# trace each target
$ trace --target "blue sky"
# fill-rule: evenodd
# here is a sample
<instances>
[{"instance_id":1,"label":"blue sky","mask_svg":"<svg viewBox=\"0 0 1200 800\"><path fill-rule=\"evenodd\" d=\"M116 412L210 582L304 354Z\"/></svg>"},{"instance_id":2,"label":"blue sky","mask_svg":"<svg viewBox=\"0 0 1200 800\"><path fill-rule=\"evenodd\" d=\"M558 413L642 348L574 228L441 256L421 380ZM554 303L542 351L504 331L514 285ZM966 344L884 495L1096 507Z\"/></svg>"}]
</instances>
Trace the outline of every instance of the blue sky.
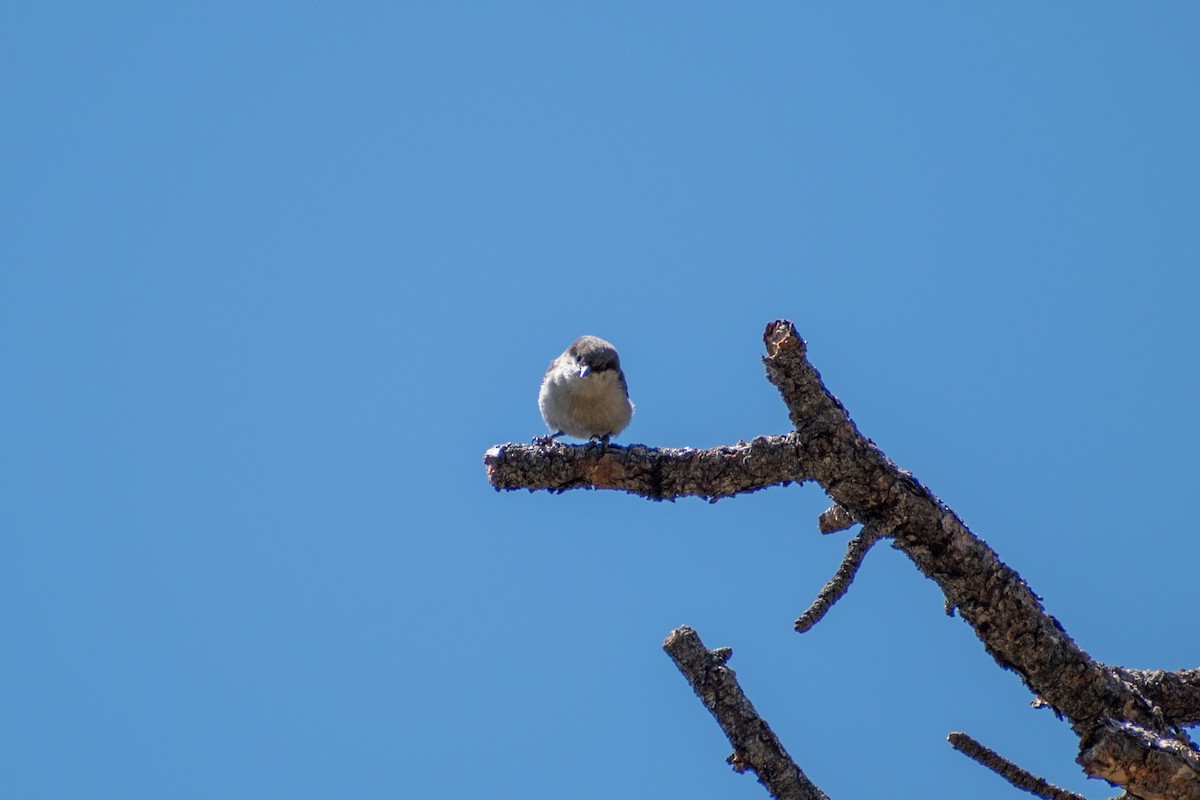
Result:
<instances>
[{"instance_id":1,"label":"blue sky","mask_svg":"<svg viewBox=\"0 0 1200 800\"><path fill-rule=\"evenodd\" d=\"M723 737L659 647L671 628L689 623L711 647L729 644L742 685L811 777L833 797L1014 796L1003 782L949 749L946 733L962 729L1049 779L1096 798L1112 794L1074 767L1074 737L989 659L963 622L943 616L938 591L890 547L873 551L850 594L813 632L798 637L790 625L836 568L847 538L815 532L826 499L816 486L782 488L717 503L657 504L615 493L495 494L480 460L488 446L542 434L535 393L545 365L578 334L599 334L619 346L637 411L624 442L703 447L787 431L787 414L760 365L762 327L779 316L795 320L815 364L867 436L929 485L1026 578L1081 645L1099 659L1142 668L1196 667L1200 648L1185 619L1195 605L1200 266L1200 12L1193 4L725 3L41 3L1 10L0 323L2 484L0 785L21 798L766 797L753 778L729 771Z\"/></svg>"}]
</instances>

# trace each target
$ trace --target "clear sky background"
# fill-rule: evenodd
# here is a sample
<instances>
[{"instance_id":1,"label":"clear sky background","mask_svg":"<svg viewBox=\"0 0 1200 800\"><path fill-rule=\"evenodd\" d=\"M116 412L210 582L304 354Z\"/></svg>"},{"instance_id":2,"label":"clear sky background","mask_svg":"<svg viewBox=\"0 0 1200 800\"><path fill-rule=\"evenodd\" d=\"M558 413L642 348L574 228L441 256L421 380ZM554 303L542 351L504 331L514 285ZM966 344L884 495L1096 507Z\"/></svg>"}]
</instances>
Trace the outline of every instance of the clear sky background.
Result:
<instances>
[{"instance_id":1,"label":"clear sky background","mask_svg":"<svg viewBox=\"0 0 1200 800\"><path fill-rule=\"evenodd\" d=\"M896 550L876 548L846 599L810 634L790 626L835 569L850 534L819 536L820 488L791 486L719 502L660 504L613 492L495 493L480 460L487 447L544 433L535 398L545 365L575 337L592 332L618 345L638 412L621 442L703 447L789 430L785 408L763 376L761 330L775 317L794 319L816 366L866 434L943 498L1025 578L1085 650L1110 663L1168 669L1200 666L1196 579L1200 378L1200 7L1192 3L813 3L746 3L9 3L0 14L0 365L0 642L0 786L18 798L766 798L760 786L724 765L729 745L659 646L672 627L691 624L710 647L729 645L742 685L810 776L834 798L1017 797L1016 791L948 747L946 733L962 729L1051 780L1099 799L1114 792L1081 776L1070 731L989 658L965 623L943 615L940 593Z\"/></svg>"}]
</instances>

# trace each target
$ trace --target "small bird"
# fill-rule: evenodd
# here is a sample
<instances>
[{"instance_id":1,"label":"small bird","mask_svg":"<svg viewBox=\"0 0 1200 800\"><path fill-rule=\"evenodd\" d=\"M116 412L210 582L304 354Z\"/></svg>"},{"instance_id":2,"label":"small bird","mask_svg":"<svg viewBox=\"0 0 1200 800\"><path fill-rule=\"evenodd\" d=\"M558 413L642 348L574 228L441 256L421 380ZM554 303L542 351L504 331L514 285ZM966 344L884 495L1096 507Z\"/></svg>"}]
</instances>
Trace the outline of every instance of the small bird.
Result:
<instances>
[{"instance_id":1,"label":"small bird","mask_svg":"<svg viewBox=\"0 0 1200 800\"><path fill-rule=\"evenodd\" d=\"M542 441L550 441L563 434L581 439L599 439L606 447L610 437L623 431L631 420L634 408L629 399L627 385L615 346L604 340L591 335L580 337L552 362L544 377L539 394L539 406L545 423L553 433Z\"/></svg>"}]
</instances>

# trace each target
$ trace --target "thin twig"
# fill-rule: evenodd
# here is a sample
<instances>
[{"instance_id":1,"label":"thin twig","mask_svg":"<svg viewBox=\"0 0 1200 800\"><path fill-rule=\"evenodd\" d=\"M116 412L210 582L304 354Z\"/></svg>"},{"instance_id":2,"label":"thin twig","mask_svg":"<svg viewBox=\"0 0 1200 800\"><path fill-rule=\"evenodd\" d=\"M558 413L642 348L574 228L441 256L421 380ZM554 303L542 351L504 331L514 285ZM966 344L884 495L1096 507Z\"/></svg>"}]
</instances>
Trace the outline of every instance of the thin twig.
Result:
<instances>
[{"instance_id":1,"label":"thin twig","mask_svg":"<svg viewBox=\"0 0 1200 800\"><path fill-rule=\"evenodd\" d=\"M867 526L849 542L845 555L835 574L823 588L810 606L795 622L794 627L798 633L806 632L819 622L839 599L846 594L869 549L884 535L876 526Z\"/></svg>"},{"instance_id":2,"label":"thin twig","mask_svg":"<svg viewBox=\"0 0 1200 800\"><path fill-rule=\"evenodd\" d=\"M961 732L953 732L948 736L948 740L955 749L995 772L1014 786L1047 800L1087 800L1083 796L1056 786L1020 767L979 742L969 735Z\"/></svg>"}]
</instances>

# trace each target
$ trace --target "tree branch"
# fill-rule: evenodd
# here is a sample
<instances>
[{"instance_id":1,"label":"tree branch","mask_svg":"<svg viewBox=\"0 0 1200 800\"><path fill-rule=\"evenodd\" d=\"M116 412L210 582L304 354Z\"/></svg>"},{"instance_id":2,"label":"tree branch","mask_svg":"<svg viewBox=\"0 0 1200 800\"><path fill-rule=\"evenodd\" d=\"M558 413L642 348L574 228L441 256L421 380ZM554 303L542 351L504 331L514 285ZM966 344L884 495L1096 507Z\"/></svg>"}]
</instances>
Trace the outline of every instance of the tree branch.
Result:
<instances>
[{"instance_id":1,"label":"tree branch","mask_svg":"<svg viewBox=\"0 0 1200 800\"><path fill-rule=\"evenodd\" d=\"M841 403L826 389L806 356L806 346L789 321L768 324L765 334L767 377L779 390L805 449L819 455L814 479L856 519L894 532L895 545L943 590L948 607L956 607L1000 666L1016 671L1041 702L1067 717L1080 739L1083 752L1095 738L1108 742L1112 719L1157 732L1156 746L1143 739L1140 753L1109 747L1097 751L1114 757L1119 767L1129 767L1120 757L1153 760L1155 770L1113 769L1100 757L1079 759L1090 775L1115 781L1137 797L1158 797L1160 779L1175 785L1186 784L1200 794L1200 775L1194 746L1181 731L1173 729L1130 680L1096 661L1074 643L1016 572L1001 562L995 552L971 532L957 515L907 472L902 471L857 430Z\"/></svg>"},{"instance_id":2,"label":"tree branch","mask_svg":"<svg viewBox=\"0 0 1200 800\"><path fill-rule=\"evenodd\" d=\"M1200 724L1200 669L1182 670L1173 672L1160 670L1148 671L1121 668L1120 673L1136 684L1152 704L1160 708L1164 718L1175 725L1186 726Z\"/></svg>"},{"instance_id":3,"label":"tree branch","mask_svg":"<svg viewBox=\"0 0 1200 800\"><path fill-rule=\"evenodd\" d=\"M811 629L848 590L868 551L884 535L873 528L866 528L849 543L843 560L835 574L818 595L811 605L794 623L795 631L802 633Z\"/></svg>"},{"instance_id":4,"label":"tree branch","mask_svg":"<svg viewBox=\"0 0 1200 800\"><path fill-rule=\"evenodd\" d=\"M826 534L834 533L850 528L857 522L849 512L839 504L836 503L819 516L819 529L821 533Z\"/></svg>"},{"instance_id":5,"label":"tree branch","mask_svg":"<svg viewBox=\"0 0 1200 800\"><path fill-rule=\"evenodd\" d=\"M1143 800L1200 800L1200 782L1195 778L1200 772L1200 755L1194 748L1172 736L1164 735L1127 721L1106 720L1082 749L1077 761L1088 774L1127 788L1130 794Z\"/></svg>"},{"instance_id":6,"label":"tree branch","mask_svg":"<svg viewBox=\"0 0 1200 800\"><path fill-rule=\"evenodd\" d=\"M1014 786L1047 800L1087 800L1081 795L1058 787L1027 771L980 743L968 734L960 732L953 732L947 738L955 749L995 772Z\"/></svg>"},{"instance_id":7,"label":"tree branch","mask_svg":"<svg viewBox=\"0 0 1200 800\"><path fill-rule=\"evenodd\" d=\"M920 571L940 586L948 609L957 608L999 666L1017 673L1038 700L1067 718L1082 742L1080 762L1090 774L1120 784L1136 797L1159 798L1163 786L1188 785L1200 793L1200 766L1189 738L1173 725L1197 722L1198 678L1186 672L1174 678L1112 668L1095 661L1071 639L1018 574L919 481L895 465L857 429L841 403L828 391L806 356L806 346L789 321L770 323L764 333L766 377L779 389L796 431L709 450L658 450L639 445L627 448L509 445L493 447L484 457L489 479L497 489L612 488L659 500L693 495L713 500L770 486L814 480L854 519L889 534Z\"/></svg>"},{"instance_id":8,"label":"tree branch","mask_svg":"<svg viewBox=\"0 0 1200 800\"><path fill-rule=\"evenodd\" d=\"M724 665L732 653L727 647L712 651L705 648L695 630L685 626L672 631L664 642L664 648L688 681L700 699L713 715L734 748L734 752L727 760L737 772L752 770L772 795L780 800L828 800L827 796L812 783L787 753L770 727L758 714L739 686L733 670Z\"/></svg>"},{"instance_id":9,"label":"tree branch","mask_svg":"<svg viewBox=\"0 0 1200 800\"><path fill-rule=\"evenodd\" d=\"M773 486L805 481L812 468L790 435L757 437L750 442L704 450L616 446L548 444L544 445L506 444L489 448L484 458L488 479L497 490L536 489L559 491L576 488L618 489L654 500L672 500L692 496L712 501Z\"/></svg>"}]
</instances>

